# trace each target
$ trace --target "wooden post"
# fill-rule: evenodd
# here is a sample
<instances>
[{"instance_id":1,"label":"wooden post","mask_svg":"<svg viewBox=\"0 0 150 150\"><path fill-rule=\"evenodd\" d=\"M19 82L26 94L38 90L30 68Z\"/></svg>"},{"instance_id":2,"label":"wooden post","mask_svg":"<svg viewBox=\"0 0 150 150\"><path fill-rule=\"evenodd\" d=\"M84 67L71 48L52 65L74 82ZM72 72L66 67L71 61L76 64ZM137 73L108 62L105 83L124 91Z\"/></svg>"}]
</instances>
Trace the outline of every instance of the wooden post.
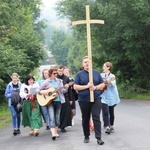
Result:
<instances>
[{"instance_id":1,"label":"wooden post","mask_svg":"<svg viewBox=\"0 0 150 150\"><path fill-rule=\"evenodd\" d=\"M89 81L93 83L93 79L92 64L92 57L91 42L91 32L90 25L91 23L104 24L104 20L90 20L90 16L89 5L86 5L86 20L76 21L72 22L73 27L74 25L85 24L86 24L87 32L87 46L88 50L89 64ZM93 102L94 102L94 96L93 91L90 91L90 101Z\"/></svg>"}]
</instances>

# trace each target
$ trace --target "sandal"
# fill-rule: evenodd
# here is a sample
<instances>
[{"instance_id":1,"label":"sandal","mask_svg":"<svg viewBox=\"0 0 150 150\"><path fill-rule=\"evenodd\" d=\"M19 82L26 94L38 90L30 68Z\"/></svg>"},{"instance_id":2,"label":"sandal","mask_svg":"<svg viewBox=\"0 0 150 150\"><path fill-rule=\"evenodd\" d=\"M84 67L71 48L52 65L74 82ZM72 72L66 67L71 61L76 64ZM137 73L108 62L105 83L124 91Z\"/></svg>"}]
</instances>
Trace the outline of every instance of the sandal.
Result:
<instances>
[{"instance_id":1,"label":"sandal","mask_svg":"<svg viewBox=\"0 0 150 150\"><path fill-rule=\"evenodd\" d=\"M34 130L34 136L38 136L39 135L39 131L38 130Z\"/></svg>"},{"instance_id":2,"label":"sandal","mask_svg":"<svg viewBox=\"0 0 150 150\"><path fill-rule=\"evenodd\" d=\"M34 131L32 129L29 133L30 136L33 136L34 135Z\"/></svg>"}]
</instances>

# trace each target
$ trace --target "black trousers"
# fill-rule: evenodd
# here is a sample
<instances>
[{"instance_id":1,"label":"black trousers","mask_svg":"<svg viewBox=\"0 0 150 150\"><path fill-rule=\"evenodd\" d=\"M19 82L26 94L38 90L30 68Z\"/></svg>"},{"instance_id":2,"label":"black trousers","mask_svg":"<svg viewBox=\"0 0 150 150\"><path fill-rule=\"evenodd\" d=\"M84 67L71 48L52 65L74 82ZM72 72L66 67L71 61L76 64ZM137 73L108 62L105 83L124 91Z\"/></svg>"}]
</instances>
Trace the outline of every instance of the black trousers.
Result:
<instances>
[{"instance_id":1,"label":"black trousers","mask_svg":"<svg viewBox=\"0 0 150 150\"><path fill-rule=\"evenodd\" d=\"M61 108L60 119L60 124L59 128L62 129L63 129L68 126L72 126L71 120L72 121L71 113L71 109L69 101L69 99L65 97L66 102L62 104Z\"/></svg>"},{"instance_id":2,"label":"black trousers","mask_svg":"<svg viewBox=\"0 0 150 150\"><path fill-rule=\"evenodd\" d=\"M106 105L108 104L102 103L102 113L103 117L104 127L109 126L113 126L114 124L115 115L114 114L114 107L117 105L110 106Z\"/></svg>"},{"instance_id":3,"label":"black trousers","mask_svg":"<svg viewBox=\"0 0 150 150\"><path fill-rule=\"evenodd\" d=\"M79 101L79 105L81 110L82 116L82 123L83 131L85 138L88 138L90 135L89 123L90 121L90 116L92 113L93 124L94 122L95 138L97 139L101 139L101 124L100 120L101 104L101 100L102 99L98 98L93 101L95 102L87 102Z\"/></svg>"}]
</instances>

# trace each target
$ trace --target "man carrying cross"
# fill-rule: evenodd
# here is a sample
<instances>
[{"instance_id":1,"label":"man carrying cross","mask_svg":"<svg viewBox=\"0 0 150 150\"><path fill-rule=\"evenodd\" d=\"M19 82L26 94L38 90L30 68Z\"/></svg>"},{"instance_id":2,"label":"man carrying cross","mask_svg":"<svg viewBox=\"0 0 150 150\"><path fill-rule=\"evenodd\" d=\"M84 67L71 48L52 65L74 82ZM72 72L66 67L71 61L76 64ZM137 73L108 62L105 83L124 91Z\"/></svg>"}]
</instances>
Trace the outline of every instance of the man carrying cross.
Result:
<instances>
[{"instance_id":1,"label":"man carrying cross","mask_svg":"<svg viewBox=\"0 0 150 150\"><path fill-rule=\"evenodd\" d=\"M78 97L79 105L81 110L82 116L82 124L84 136L84 143L89 143L90 130L89 127L90 115L92 115L93 123L94 123L95 137L97 140L97 144L101 145L105 144L104 143L101 138L101 126L100 117L101 107L100 90L103 90L105 87L105 83L104 85L103 80L100 74L97 70L92 69L93 75L93 82L89 82L89 60L88 56L85 56L82 61L82 64L84 68L83 70L78 72L76 75L74 83L74 89L78 91ZM94 102L90 102L90 91L93 91L94 93Z\"/></svg>"},{"instance_id":2,"label":"man carrying cross","mask_svg":"<svg viewBox=\"0 0 150 150\"><path fill-rule=\"evenodd\" d=\"M87 38L88 56L85 56L82 61L82 64L84 69L76 74L75 80L74 83L74 89L78 91L78 97L79 105L81 110L82 116L82 124L84 136L84 143L89 143L90 130L89 127L90 117L92 114L92 117L94 125L95 133L95 137L97 140L97 144L101 145L105 144L104 143L101 138L101 126L100 117L101 107L100 90L104 90L106 87L100 74L97 70L93 70L92 67L91 44L90 23L99 23L103 24L105 22L101 20L90 20L89 10L89 6L87 4L86 9L86 20L73 22L72 24L75 25L82 24L86 24L87 26Z\"/></svg>"}]
</instances>

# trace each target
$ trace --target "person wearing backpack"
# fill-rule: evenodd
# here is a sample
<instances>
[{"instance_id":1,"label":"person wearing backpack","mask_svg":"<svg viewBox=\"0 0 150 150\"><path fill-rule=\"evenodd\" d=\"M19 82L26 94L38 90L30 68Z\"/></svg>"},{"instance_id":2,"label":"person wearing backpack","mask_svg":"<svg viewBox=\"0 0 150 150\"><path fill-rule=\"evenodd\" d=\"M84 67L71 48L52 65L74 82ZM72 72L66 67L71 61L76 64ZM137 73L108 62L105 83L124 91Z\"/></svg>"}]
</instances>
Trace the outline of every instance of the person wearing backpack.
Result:
<instances>
[{"instance_id":1,"label":"person wearing backpack","mask_svg":"<svg viewBox=\"0 0 150 150\"><path fill-rule=\"evenodd\" d=\"M8 105L10 109L12 117L13 134L14 135L16 135L22 133L20 132L21 116L20 111L18 111L16 106L17 105L13 104L12 99L13 99L13 95L15 95L15 94L13 94L15 90L15 92L18 91L19 93L21 86L21 82L19 80L19 75L17 73L13 73L11 76L12 81L8 84L5 91L5 95L8 99ZM16 93L16 99L17 99L17 95Z\"/></svg>"}]
</instances>

